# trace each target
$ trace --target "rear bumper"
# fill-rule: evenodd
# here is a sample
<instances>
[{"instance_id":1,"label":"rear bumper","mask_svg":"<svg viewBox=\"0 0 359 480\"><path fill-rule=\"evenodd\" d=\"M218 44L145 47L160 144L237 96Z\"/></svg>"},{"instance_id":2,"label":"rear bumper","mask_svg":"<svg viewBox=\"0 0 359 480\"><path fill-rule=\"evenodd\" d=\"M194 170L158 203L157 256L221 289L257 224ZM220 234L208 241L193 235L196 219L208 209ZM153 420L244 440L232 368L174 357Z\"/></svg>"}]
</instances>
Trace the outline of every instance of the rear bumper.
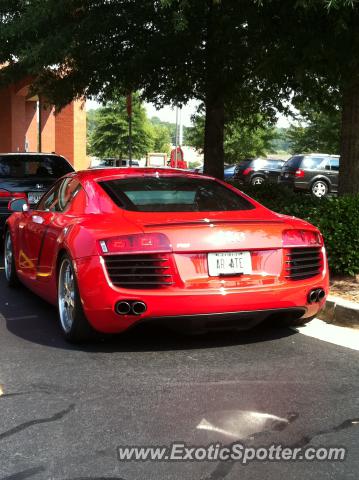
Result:
<instances>
[{"instance_id":1,"label":"rear bumper","mask_svg":"<svg viewBox=\"0 0 359 480\"><path fill-rule=\"evenodd\" d=\"M309 191L309 186L308 182L304 182L298 181L294 179L279 178L279 184L295 190L302 191Z\"/></svg>"},{"instance_id":2,"label":"rear bumper","mask_svg":"<svg viewBox=\"0 0 359 480\"><path fill-rule=\"evenodd\" d=\"M328 276L326 269L322 274L308 280L279 282L274 285L254 285L250 287L230 289L189 289L174 287L152 290L129 290L116 288L109 282L106 271L99 257L94 256L81 259L75 261L79 289L85 313L89 321L95 329L104 332L121 332L141 321L187 322L191 323L195 320L200 323L221 322L238 322L238 328L250 328L246 324L250 326L265 320L271 316L291 313L298 318L298 308L300 312L300 317L310 317L316 315L323 306L325 299L320 303L308 304L307 297L311 289L318 288L323 288L327 295L329 287ZM147 309L142 315L120 315L115 312L115 305L120 300L145 302Z\"/></svg>"},{"instance_id":3,"label":"rear bumper","mask_svg":"<svg viewBox=\"0 0 359 480\"><path fill-rule=\"evenodd\" d=\"M281 321L288 318L293 319L305 317L306 311L305 307L301 308L296 308L278 309L266 310L244 311L206 314L171 316L166 316L154 318L147 318L137 323L152 323L173 328L179 330L189 330L192 332L200 333L215 330L246 330L254 327L264 321L271 320Z\"/></svg>"}]
</instances>

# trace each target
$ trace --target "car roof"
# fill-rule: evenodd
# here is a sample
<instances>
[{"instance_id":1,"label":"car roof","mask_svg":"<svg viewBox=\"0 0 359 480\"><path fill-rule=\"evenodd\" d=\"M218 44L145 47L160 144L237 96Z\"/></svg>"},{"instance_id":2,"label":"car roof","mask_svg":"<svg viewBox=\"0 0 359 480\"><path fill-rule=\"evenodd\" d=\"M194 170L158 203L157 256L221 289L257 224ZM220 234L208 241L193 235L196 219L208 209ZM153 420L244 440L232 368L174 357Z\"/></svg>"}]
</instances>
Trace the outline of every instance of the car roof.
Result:
<instances>
[{"instance_id":1,"label":"car roof","mask_svg":"<svg viewBox=\"0 0 359 480\"><path fill-rule=\"evenodd\" d=\"M55 156L63 158L66 158L61 155L57 153L51 152L47 153L43 152L7 152L1 153L0 151L0 156L25 156L23 157L31 156Z\"/></svg>"},{"instance_id":2,"label":"car roof","mask_svg":"<svg viewBox=\"0 0 359 480\"><path fill-rule=\"evenodd\" d=\"M325 157L335 157L339 158L341 156L336 154L318 153L300 153L298 154L294 154L291 158L295 156L299 156L308 157L313 156L318 157L316 156Z\"/></svg>"},{"instance_id":3,"label":"car roof","mask_svg":"<svg viewBox=\"0 0 359 480\"><path fill-rule=\"evenodd\" d=\"M202 179L207 178L214 179L212 177L194 173L186 170L170 168L155 168L143 167L129 168L100 168L78 171L77 174L82 180L88 180L99 181L112 178L122 178L128 176L154 176L158 174L162 176L171 175L171 176L176 175L186 177L193 177Z\"/></svg>"}]
</instances>

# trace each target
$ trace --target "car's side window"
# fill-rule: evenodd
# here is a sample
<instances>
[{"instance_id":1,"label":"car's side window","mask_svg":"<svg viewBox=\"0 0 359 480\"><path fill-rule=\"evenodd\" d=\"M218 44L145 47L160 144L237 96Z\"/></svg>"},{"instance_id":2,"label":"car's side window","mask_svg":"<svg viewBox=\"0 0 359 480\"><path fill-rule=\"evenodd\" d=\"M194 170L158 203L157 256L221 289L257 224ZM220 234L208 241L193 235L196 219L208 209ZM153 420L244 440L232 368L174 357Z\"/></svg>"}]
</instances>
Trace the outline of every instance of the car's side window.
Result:
<instances>
[{"instance_id":1,"label":"car's side window","mask_svg":"<svg viewBox=\"0 0 359 480\"><path fill-rule=\"evenodd\" d=\"M69 177L64 180L61 184L59 190L57 207L56 211L60 211L63 212L68 209L73 199L79 191L81 189L81 185L77 178L73 178Z\"/></svg>"},{"instance_id":2,"label":"car's side window","mask_svg":"<svg viewBox=\"0 0 359 480\"><path fill-rule=\"evenodd\" d=\"M68 177L56 183L53 187L41 200L35 209L37 210L59 212L64 212L69 206L72 200L81 188L80 182L76 178Z\"/></svg>"},{"instance_id":3,"label":"car's side window","mask_svg":"<svg viewBox=\"0 0 359 480\"><path fill-rule=\"evenodd\" d=\"M312 170L325 170L329 164L329 157L305 157L305 158L302 163L302 168Z\"/></svg>"},{"instance_id":4,"label":"car's side window","mask_svg":"<svg viewBox=\"0 0 359 480\"><path fill-rule=\"evenodd\" d=\"M44 195L36 207L36 210L45 211L53 211L53 207L57 202L58 196L58 192L62 181L58 182L51 188L49 192Z\"/></svg>"},{"instance_id":5,"label":"car's side window","mask_svg":"<svg viewBox=\"0 0 359 480\"><path fill-rule=\"evenodd\" d=\"M330 160L331 168L332 171L334 171L338 172L339 170L339 158L332 157Z\"/></svg>"}]
</instances>

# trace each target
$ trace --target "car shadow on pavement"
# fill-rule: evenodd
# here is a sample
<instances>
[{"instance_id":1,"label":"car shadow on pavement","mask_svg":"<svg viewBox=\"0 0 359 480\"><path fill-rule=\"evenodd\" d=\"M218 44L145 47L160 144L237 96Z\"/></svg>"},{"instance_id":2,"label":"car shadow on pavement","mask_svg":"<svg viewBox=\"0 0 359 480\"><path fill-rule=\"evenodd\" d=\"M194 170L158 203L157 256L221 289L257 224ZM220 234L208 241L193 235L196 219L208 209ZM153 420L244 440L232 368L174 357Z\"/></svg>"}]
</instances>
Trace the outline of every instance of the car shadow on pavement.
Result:
<instances>
[{"instance_id":1,"label":"car shadow on pavement","mask_svg":"<svg viewBox=\"0 0 359 480\"><path fill-rule=\"evenodd\" d=\"M114 335L104 335L100 334L91 342L81 345L71 345L64 340L58 322L56 308L33 294L23 286L13 290L4 286L0 291L0 321L5 321L7 330L12 334L25 340L37 344L61 349L94 352L164 351L171 350L186 350L212 348L235 345L242 345L275 340L297 334L292 329L262 324L250 330L242 331L217 331L196 335L190 335L163 328L149 323L137 326L122 334Z\"/></svg>"}]
</instances>

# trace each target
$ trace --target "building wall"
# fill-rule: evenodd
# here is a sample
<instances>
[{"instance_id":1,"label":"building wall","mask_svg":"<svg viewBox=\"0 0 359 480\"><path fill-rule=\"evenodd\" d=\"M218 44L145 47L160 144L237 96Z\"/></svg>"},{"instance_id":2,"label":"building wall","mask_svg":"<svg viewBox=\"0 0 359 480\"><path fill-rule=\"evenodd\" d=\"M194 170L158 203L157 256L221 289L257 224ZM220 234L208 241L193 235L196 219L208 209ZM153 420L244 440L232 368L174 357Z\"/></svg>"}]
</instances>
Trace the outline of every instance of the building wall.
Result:
<instances>
[{"instance_id":1,"label":"building wall","mask_svg":"<svg viewBox=\"0 0 359 480\"><path fill-rule=\"evenodd\" d=\"M11 111L11 93L9 88L4 88L6 89L0 90L0 152L7 152L12 150L12 124L11 120L12 116Z\"/></svg>"},{"instance_id":2,"label":"building wall","mask_svg":"<svg viewBox=\"0 0 359 480\"><path fill-rule=\"evenodd\" d=\"M34 152L38 151L38 132L37 103L35 98L29 98L29 82L25 80L20 83L0 90L0 152L22 152L26 150ZM48 105L42 105L41 112L41 151L46 153L55 152L66 157L72 163L76 169L83 169L88 167L88 160L86 156L86 113L83 101L74 101L65 107L59 114L55 115L55 109Z\"/></svg>"},{"instance_id":3,"label":"building wall","mask_svg":"<svg viewBox=\"0 0 359 480\"><path fill-rule=\"evenodd\" d=\"M56 150L55 135L55 117L54 113L55 113L54 107L47 105L42 105L41 110L41 150L44 152L53 152Z\"/></svg>"},{"instance_id":4,"label":"building wall","mask_svg":"<svg viewBox=\"0 0 359 480\"><path fill-rule=\"evenodd\" d=\"M27 151L33 152L37 151L38 145L38 141L37 118L37 101L27 101L25 105L25 138L27 146Z\"/></svg>"}]
</instances>

